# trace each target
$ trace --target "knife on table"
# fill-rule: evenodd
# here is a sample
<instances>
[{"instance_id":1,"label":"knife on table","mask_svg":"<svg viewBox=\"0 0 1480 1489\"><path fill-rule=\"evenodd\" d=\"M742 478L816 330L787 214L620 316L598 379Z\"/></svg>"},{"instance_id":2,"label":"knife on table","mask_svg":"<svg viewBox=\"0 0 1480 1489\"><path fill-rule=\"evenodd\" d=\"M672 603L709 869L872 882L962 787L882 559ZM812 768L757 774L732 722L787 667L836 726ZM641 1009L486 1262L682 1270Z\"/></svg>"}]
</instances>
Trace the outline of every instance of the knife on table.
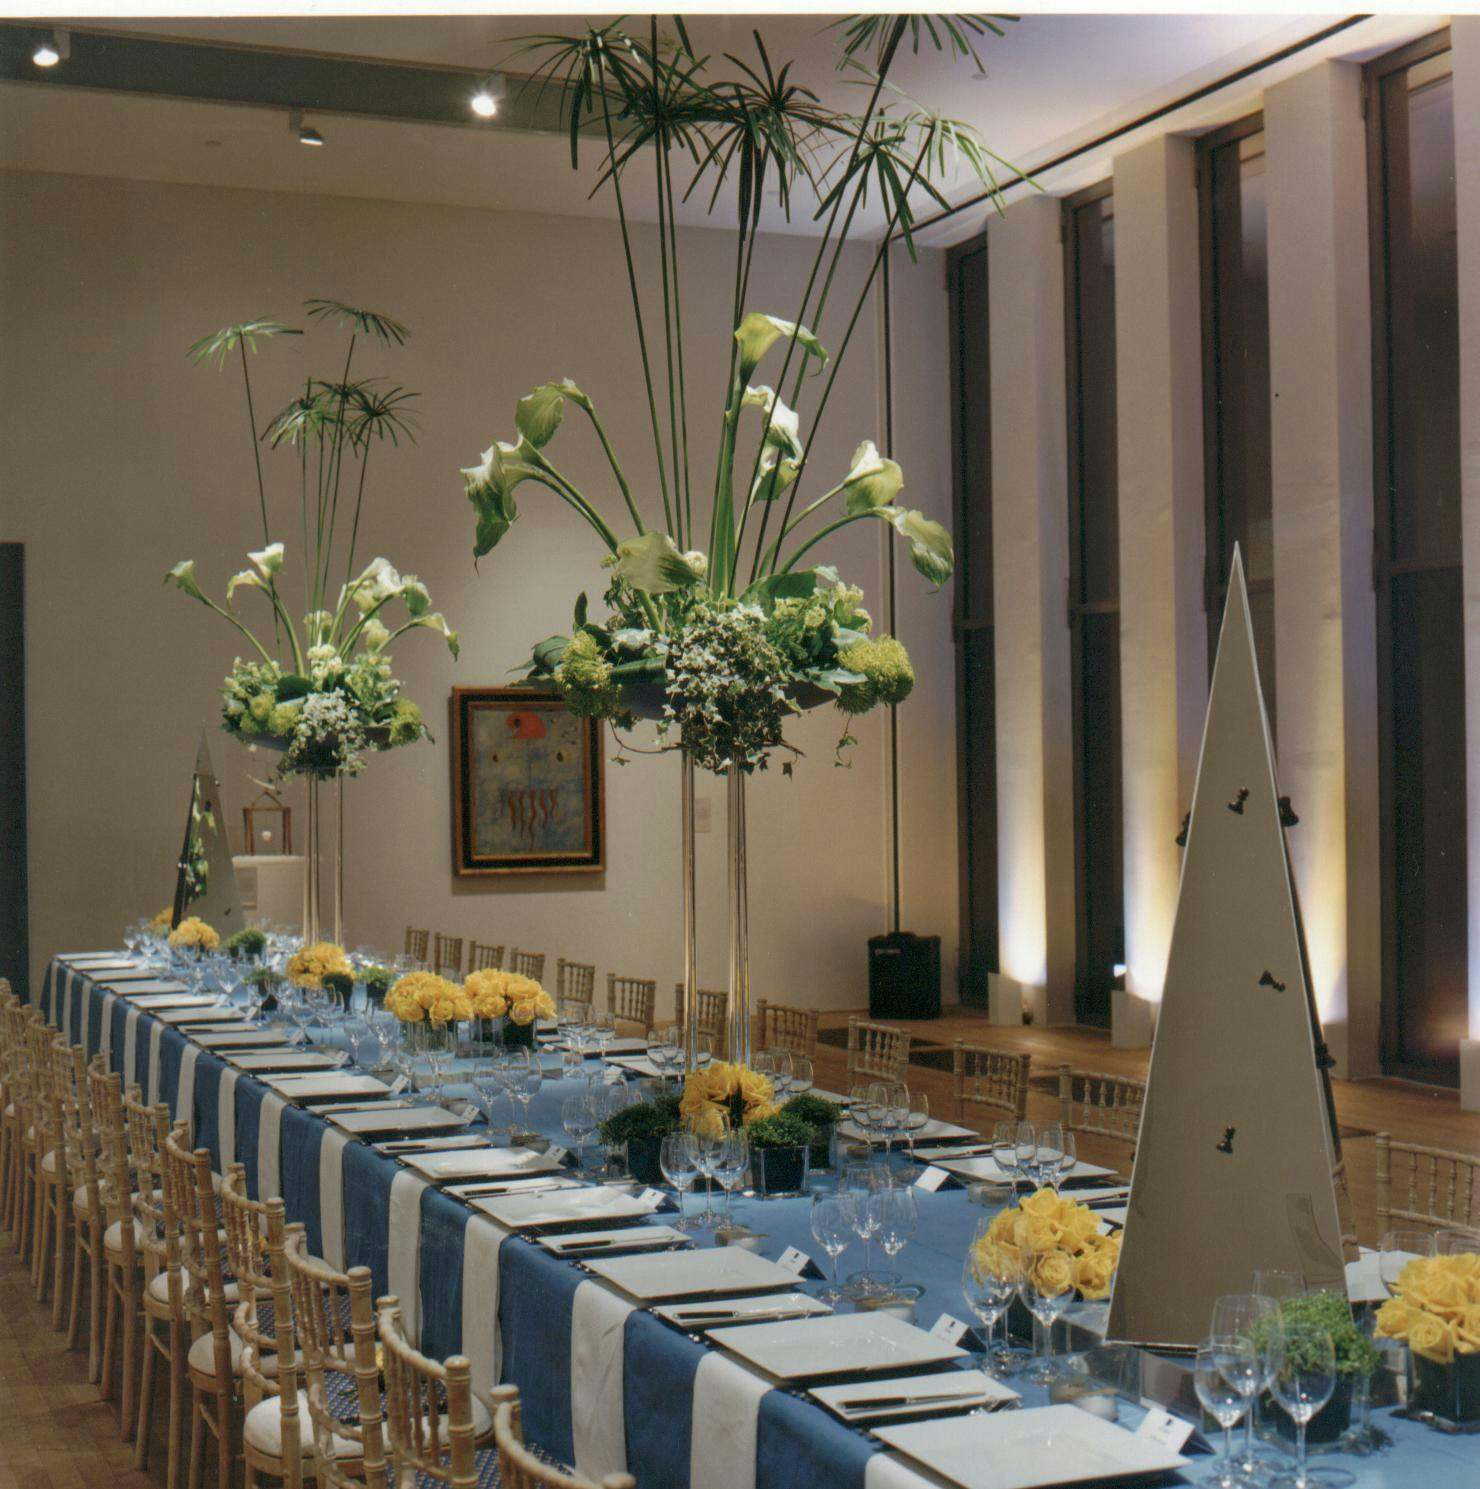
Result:
<instances>
[{"instance_id":1,"label":"knife on table","mask_svg":"<svg viewBox=\"0 0 1480 1489\"><path fill-rule=\"evenodd\" d=\"M845 1413L857 1413L861 1411L883 1410L902 1407L976 1401L981 1395L980 1391L864 1398L846 1400L838 1403L838 1408ZM983 1403L993 1405L1002 1403Z\"/></svg>"}]
</instances>

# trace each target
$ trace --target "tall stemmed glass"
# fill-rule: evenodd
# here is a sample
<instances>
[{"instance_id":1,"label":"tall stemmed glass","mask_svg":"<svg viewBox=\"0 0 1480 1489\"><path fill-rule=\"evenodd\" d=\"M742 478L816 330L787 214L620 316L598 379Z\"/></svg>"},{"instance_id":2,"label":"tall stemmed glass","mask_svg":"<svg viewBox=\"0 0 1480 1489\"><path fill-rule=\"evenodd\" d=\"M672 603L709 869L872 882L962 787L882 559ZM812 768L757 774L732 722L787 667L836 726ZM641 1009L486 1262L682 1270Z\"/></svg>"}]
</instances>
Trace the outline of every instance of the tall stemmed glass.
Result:
<instances>
[{"instance_id":1,"label":"tall stemmed glass","mask_svg":"<svg viewBox=\"0 0 1480 1489\"><path fill-rule=\"evenodd\" d=\"M729 1120L726 1113L709 1114L707 1120L689 1124L697 1154L699 1175L707 1181L715 1179L718 1154L729 1131ZM706 1207L696 1218L696 1224L713 1230L724 1219L706 1198Z\"/></svg>"},{"instance_id":2,"label":"tall stemmed glass","mask_svg":"<svg viewBox=\"0 0 1480 1489\"><path fill-rule=\"evenodd\" d=\"M542 1087L544 1074L538 1056L530 1051L525 1051L527 1059L516 1064L511 1093L520 1104L521 1131L527 1133L530 1129L529 1109L533 1099ZM599 1114L604 1117L612 1114L620 1108L614 1104L609 1109ZM625 1098L626 1088L623 1082L622 1089Z\"/></svg>"},{"instance_id":3,"label":"tall stemmed glass","mask_svg":"<svg viewBox=\"0 0 1480 1489\"><path fill-rule=\"evenodd\" d=\"M734 1230L733 1209L733 1191L743 1184L750 1165L750 1151L747 1137L743 1129L727 1131L717 1150L713 1165L713 1175L725 1192L725 1205L724 1222L728 1230Z\"/></svg>"},{"instance_id":4,"label":"tall stemmed glass","mask_svg":"<svg viewBox=\"0 0 1480 1489\"><path fill-rule=\"evenodd\" d=\"M1417 1229L1394 1229L1381 1236L1378 1263L1380 1279L1390 1296L1397 1295L1399 1278L1409 1263L1417 1257L1426 1258L1436 1255L1436 1238L1434 1232Z\"/></svg>"},{"instance_id":5,"label":"tall stemmed glass","mask_svg":"<svg viewBox=\"0 0 1480 1489\"><path fill-rule=\"evenodd\" d=\"M881 1246L891 1263L895 1261L914 1234L918 1224L918 1209L915 1189L911 1186L890 1185L879 1189L870 1197L869 1204L875 1211L876 1229ZM889 1285L897 1284L900 1274L892 1269L884 1273L882 1281Z\"/></svg>"},{"instance_id":6,"label":"tall stemmed glass","mask_svg":"<svg viewBox=\"0 0 1480 1489\"><path fill-rule=\"evenodd\" d=\"M991 1145L993 1158L998 1168L1011 1184L1010 1203L1015 1203L1019 1170L1017 1155L1017 1121L1003 1121L995 1124Z\"/></svg>"},{"instance_id":7,"label":"tall stemmed glass","mask_svg":"<svg viewBox=\"0 0 1480 1489\"><path fill-rule=\"evenodd\" d=\"M1248 1387L1248 1400L1243 1443L1237 1463L1238 1470L1246 1476L1259 1474L1261 1466L1253 1435L1253 1403L1260 1390L1268 1388L1282 1356L1283 1328L1279 1301L1257 1293L1221 1295L1216 1301L1211 1321L1211 1337L1241 1339L1250 1343L1260 1375Z\"/></svg>"},{"instance_id":8,"label":"tall stemmed glass","mask_svg":"<svg viewBox=\"0 0 1480 1489\"><path fill-rule=\"evenodd\" d=\"M892 1143L903 1124L904 1116L898 1094L900 1088L897 1082L879 1081L871 1084L868 1091L867 1103L872 1127L882 1136L885 1145L884 1160L885 1173L889 1172L892 1155Z\"/></svg>"},{"instance_id":9,"label":"tall stemmed glass","mask_svg":"<svg viewBox=\"0 0 1480 1489\"><path fill-rule=\"evenodd\" d=\"M994 1363L1002 1370L1010 1357L1009 1351L994 1352L993 1345L997 1323L1004 1317L1020 1285L1021 1275L1015 1252L987 1241L991 1218L983 1218L977 1225L972 1245L967 1250L962 1269L962 1294L968 1309L985 1328L983 1367L988 1374L998 1374L992 1368Z\"/></svg>"},{"instance_id":10,"label":"tall stemmed glass","mask_svg":"<svg viewBox=\"0 0 1480 1489\"><path fill-rule=\"evenodd\" d=\"M561 1113L563 1130L575 1145L575 1155L578 1168L583 1166L585 1144L597 1127L597 1118L589 1091L565 1097L562 1102ZM508 1092L509 1088L503 1077L503 1069L495 1063L494 1077L499 1087Z\"/></svg>"},{"instance_id":11,"label":"tall stemmed glass","mask_svg":"<svg viewBox=\"0 0 1480 1489\"><path fill-rule=\"evenodd\" d=\"M1059 1175L1064 1159L1064 1135L1062 1127L1058 1122L1041 1125L1037 1130L1034 1153L1031 1169L1035 1184L1040 1188L1047 1187L1057 1189Z\"/></svg>"},{"instance_id":12,"label":"tall stemmed glass","mask_svg":"<svg viewBox=\"0 0 1480 1489\"><path fill-rule=\"evenodd\" d=\"M905 1133L908 1144L909 1161L906 1167L900 1171L900 1177L911 1180L918 1178L922 1170L915 1157L915 1144L918 1137L929 1123L929 1096L925 1091L911 1090L907 1092L907 1107L904 1124Z\"/></svg>"},{"instance_id":13,"label":"tall stemmed glass","mask_svg":"<svg viewBox=\"0 0 1480 1489\"><path fill-rule=\"evenodd\" d=\"M1035 1319L1033 1381L1039 1384L1048 1384L1056 1378L1057 1370L1053 1362L1053 1325L1074 1297L1073 1267L1067 1256L1056 1247L1036 1254L1029 1252L1023 1256L1020 1295Z\"/></svg>"},{"instance_id":14,"label":"tall stemmed glass","mask_svg":"<svg viewBox=\"0 0 1480 1489\"><path fill-rule=\"evenodd\" d=\"M1232 1428L1250 1409L1253 1396L1259 1387L1260 1371L1253 1348L1248 1340L1236 1337L1212 1336L1199 1345L1195 1363L1194 1386L1199 1401L1223 1430L1223 1450L1211 1474L1201 1481L1224 1489L1236 1489L1244 1480L1232 1454Z\"/></svg>"},{"instance_id":15,"label":"tall stemmed glass","mask_svg":"<svg viewBox=\"0 0 1480 1489\"><path fill-rule=\"evenodd\" d=\"M846 1165L840 1177L840 1191L848 1200L849 1218L853 1232L864 1245L864 1265L861 1271L850 1276L848 1284L852 1296L865 1296L880 1290L880 1284L872 1268L872 1240L878 1229L878 1213L869 1202L880 1182L878 1172L869 1164Z\"/></svg>"},{"instance_id":16,"label":"tall stemmed glass","mask_svg":"<svg viewBox=\"0 0 1480 1489\"><path fill-rule=\"evenodd\" d=\"M830 1285L819 1292L819 1299L831 1305L837 1305L848 1293L839 1285L839 1261L853 1234L852 1216L850 1205L851 1195L823 1192L814 1193L811 1206L811 1233L831 1261L832 1277Z\"/></svg>"},{"instance_id":17,"label":"tall stemmed glass","mask_svg":"<svg viewBox=\"0 0 1480 1489\"><path fill-rule=\"evenodd\" d=\"M677 1195L680 1213L676 1228L685 1231L697 1228L701 1222L686 1215L685 1195L700 1173L697 1147L692 1134L684 1130L664 1135L660 1142L659 1162L662 1173Z\"/></svg>"},{"instance_id":18,"label":"tall stemmed glass","mask_svg":"<svg viewBox=\"0 0 1480 1489\"><path fill-rule=\"evenodd\" d=\"M1036 1188L1038 1186L1035 1168L1037 1156L1037 1135L1033 1122L1022 1121L1016 1124L1014 1143L1017 1170Z\"/></svg>"},{"instance_id":19,"label":"tall stemmed glass","mask_svg":"<svg viewBox=\"0 0 1480 1489\"><path fill-rule=\"evenodd\" d=\"M1296 1469L1276 1482L1285 1489L1309 1489L1318 1482L1308 1471L1306 1435L1308 1423L1330 1400L1337 1380L1334 1345L1329 1331L1308 1323L1290 1323L1285 1326L1283 1358L1272 1382L1273 1396L1296 1424Z\"/></svg>"}]
</instances>

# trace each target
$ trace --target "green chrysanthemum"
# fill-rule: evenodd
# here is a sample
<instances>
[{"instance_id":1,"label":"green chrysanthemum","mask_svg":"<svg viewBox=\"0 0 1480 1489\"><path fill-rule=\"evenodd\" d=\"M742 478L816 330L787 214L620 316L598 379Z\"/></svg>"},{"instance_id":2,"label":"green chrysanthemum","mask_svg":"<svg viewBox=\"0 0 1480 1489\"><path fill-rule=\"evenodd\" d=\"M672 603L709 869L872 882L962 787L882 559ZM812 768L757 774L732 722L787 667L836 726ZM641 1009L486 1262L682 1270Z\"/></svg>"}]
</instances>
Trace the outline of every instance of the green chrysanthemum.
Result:
<instances>
[{"instance_id":1,"label":"green chrysanthemum","mask_svg":"<svg viewBox=\"0 0 1480 1489\"><path fill-rule=\"evenodd\" d=\"M906 649L894 638L886 635L875 639L862 639L843 648L839 655L841 666L865 676L865 682L844 687L839 696L839 706L845 713L862 714L879 704L896 705L904 701L913 689L915 674Z\"/></svg>"},{"instance_id":2,"label":"green chrysanthemum","mask_svg":"<svg viewBox=\"0 0 1480 1489\"><path fill-rule=\"evenodd\" d=\"M422 737L424 730L422 714L418 705L408 699L400 699L395 703L389 726L389 743L391 747L414 743Z\"/></svg>"},{"instance_id":3,"label":"green chrysanthemum","mask_svg":"<svg viewBox=\"0 0 1480 1489\"><path fill-rule=\"evenodd\" d=\"M578 631L566 647L555 673L569 711L579 717L609 717L622 711L621 688L612 682L612 667L601 654L597 641L589 632Z\"/></svg>"}]
</instances>

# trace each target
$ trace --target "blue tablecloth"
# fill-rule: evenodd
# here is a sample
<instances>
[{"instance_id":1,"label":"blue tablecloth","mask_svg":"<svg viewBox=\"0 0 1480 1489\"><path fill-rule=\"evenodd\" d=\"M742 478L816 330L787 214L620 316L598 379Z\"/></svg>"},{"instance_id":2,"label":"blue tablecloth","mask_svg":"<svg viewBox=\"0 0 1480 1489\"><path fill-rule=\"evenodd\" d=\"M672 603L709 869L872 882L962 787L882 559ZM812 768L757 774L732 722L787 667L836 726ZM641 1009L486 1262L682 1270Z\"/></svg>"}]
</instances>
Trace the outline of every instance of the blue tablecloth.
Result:
<instances>
[{"instance_id":1,"label":"blue tablecloth","mask_svg":"<svg viewBox=\"0 0 1480 1489\"><path fill-rule=\"evenodd\" d=\"M322 1117L268 1095L268 1088L67 965L54 960L45 979L42 1007L91 1053L106 1045L113 1068L194 1122L195 1139L219 1164L226 1141L256 1194L260 1174L275 1175L290 1218L306 1225L311 1248L340 1265L368 1265L378 1294L392 1285L415 1292L422 1350L437 1358L459 1351L500 1362L499 1376L520 1386L526 1434L553 1453L595 1475L623 1467L648 1489L903 1489L933 1482L906 1468L863 1430L843 1425L801 1394L766 1382L713 1347L679 1333L648 1312L627 1307L580 1266L517 1236L498 1239L495 1272L488 1272L486 1238L469 1245L469 1225L492 1225L462 1203L409 1177L409 1170L365 1143L343 1140ZM1320 1463L1350 1471L1357 1489L1447 1489L1480 1484L1480 1440L1441 1434L1380 1411L1374 1421L1393 1441L1389 1452L1371 1457L1324 1455ZM920 1195L920 1230L898 1261L905 1278L922 1288L917 1320L928 1328L943 1311L961 1316L960 1264L981 1212L960 1189ZM807 1199L735 1198L735 1218L763 1236L761 1253L775 1259L790 1245L815 1254ZM578 1088L553 1065L530 1110L531 1125L561 1142L560 1101ZM191 1066L187 1113L176 1108L186 1062ZM1043 1400L1040 1390L1015 1380L1029 1406ZM264 1155L262 1133L277 1144Z\"/></svg>"}]
</instances>

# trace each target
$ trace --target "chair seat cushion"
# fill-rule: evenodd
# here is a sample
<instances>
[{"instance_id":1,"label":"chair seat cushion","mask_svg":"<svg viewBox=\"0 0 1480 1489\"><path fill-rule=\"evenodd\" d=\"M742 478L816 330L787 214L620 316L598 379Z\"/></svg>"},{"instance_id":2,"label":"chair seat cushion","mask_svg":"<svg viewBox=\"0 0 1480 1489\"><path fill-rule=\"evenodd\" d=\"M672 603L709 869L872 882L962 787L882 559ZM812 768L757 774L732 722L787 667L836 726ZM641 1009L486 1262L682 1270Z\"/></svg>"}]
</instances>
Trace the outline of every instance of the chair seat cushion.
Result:
<instances>
[{"instance_id":1,"label":"chair seat cushion","mask_svg":"<svg viewBox=\"0 0 1480 1489\"><path fill-rule=\"evenodd\" d=\"M215 1363L214 1335L209 1332L204 1334L192 1344L188 1356L188 1367L206 1378L215 1376ZM231 1370L234 1377L241 1375L244 1344L234 1329L228 1329L228 1338ZM277 1364L274 1356L259 1357L258 1367L262 1375L270 1377L276 1375Z\"/></svg>"},{"instance_id":2,"label":"chair seat cushion","mask_svg":"<svg viewBox=\"0 0 1480 1489\"><path fill-rule=\"evenodd\" d=\"M168 1303L170 1299L169 1287L170 1273L165 1270L158 1273L150 1282L147 1289L148 1295L157 1302ZM235 1306L238 1300L238 1290L236 1282L228 1282L225 1286L225 1299L228 1305ZM188 1290L188 1281L182 1272L181 1281L181 1296Z\"/></svg>"},{"instance_id":3,"label":"chair seat cushion","mask_svg":"<svg viewBox=\"0 0 1480 1489\"><path fill-rule=\"evenodd\" d=\"M269 1397L256 1404L247 1414L243 1428L243 1442L257 1452L273 1458L281 1458L283 1453L281 1397ZM306 1390L298 1391L298 1428L302 1458L312 1459L312 1427ZM336 1433L334 1437L334 1451L337 1459L359 1459L362 1455L361 1444Z\"/></svg>"},{"instance_id":4,"label":"chair seat cushion","mask_svg":"<svg viewBox=\"0 0 1480 1489\"><path fill-rule=\"evenodd\" d=\"M104 1236L105 1251L121 1256L123 1243L122 1221L114 1221L106 1230ZM136 1218L131 1220L136 1255L144 1245L144 1228Z\"/></svg>"}]
</instances>

